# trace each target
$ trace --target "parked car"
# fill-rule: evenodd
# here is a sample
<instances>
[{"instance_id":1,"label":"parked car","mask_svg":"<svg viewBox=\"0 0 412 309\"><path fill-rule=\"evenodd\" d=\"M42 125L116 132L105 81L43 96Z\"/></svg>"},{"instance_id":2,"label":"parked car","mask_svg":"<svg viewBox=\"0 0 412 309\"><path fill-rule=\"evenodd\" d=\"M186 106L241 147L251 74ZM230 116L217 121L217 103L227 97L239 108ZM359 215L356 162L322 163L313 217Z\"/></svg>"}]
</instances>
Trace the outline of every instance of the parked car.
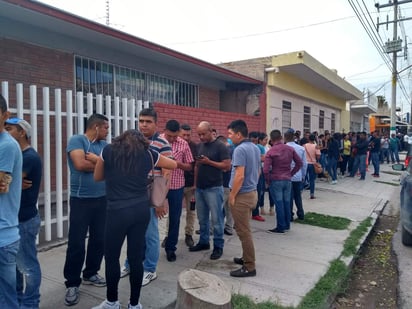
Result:
<instances>
[{"instance_id":1,"label":"parked car","mask_svg":"<svg viewBox=\"0 0 412 309\"><path fill-rule=\"evenodd\" d=\"M400 216L402 233L401 235L402 243L406 246L412 246L412 147L411 140L408 144L408 149L404 164L393 164L391 169L398 171L404 171L401 176L400 181L401 185L400 200Z\"/></svg>"}]
</instances>

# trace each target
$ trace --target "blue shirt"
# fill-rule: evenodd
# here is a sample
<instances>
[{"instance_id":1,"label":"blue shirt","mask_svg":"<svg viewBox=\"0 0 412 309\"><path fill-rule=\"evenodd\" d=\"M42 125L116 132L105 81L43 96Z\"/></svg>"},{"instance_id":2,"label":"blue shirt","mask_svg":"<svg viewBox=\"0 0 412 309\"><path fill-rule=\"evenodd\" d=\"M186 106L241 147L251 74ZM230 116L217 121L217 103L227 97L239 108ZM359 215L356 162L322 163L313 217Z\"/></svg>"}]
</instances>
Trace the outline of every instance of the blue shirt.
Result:
<instances>
[{"instance_id":1,"label":"blue shirt","mask_svg":"<svg viewBox=\"0 0 412 309\"><path fill-rule=\"evenodd\" d=\"M73 162L70 157L70 152L74 150L80 149L84 151L85 155L88 152L93 153L99 156L104 148L107 144L107 142L103 140L92 142L91 143L85 135L75 135L70 138L66 149L68 156L68 163L70 171L70 193L71 197L84 198L94 198L101 197L105 196L105 182L103 181L95 182L93 176L93 171L90 172L80 171L75 168Z\"/></svg>"},{"instance_id":2,"label":"blue shirt","mask_svg":"<svg viewBox=\"0 0 412 309\"><path fill-rule=\"evenodd\" d=\"M244 180L242 185L238 193L245 193L255 191L257 187L259 175L261 168L261 154L259 148L254 144L248 140L245 140L238 145L237 145L233 152L232 161L232 166L231 177L229 187L232 188L235 171L236 167L242 166L245 168L244 175Z\"/></svg>"},{"instance_id":3,"label":"blue shirt","mask_svg":"<svg viewBox=\"0 0 412 309\"><path fill-rule=\"evenodd\" d=\"M0 132L0 171L10 173L12 178L12 181L9 186L9 193L0 193L0 248L11 244L19 240L18 217L18 212L20 207L20 203L22 184L22 153L20 147L13 137L12 137L6 132Z\"/></svg>"},{"instance_id":4,"label":"blue shirt","mask_svg":"<svg viewBox=\"0 0 412 309\"><path fill-rule=\"evenodd\" d=\"M301 169L292 176L291 181L294 182L301 182L305 176L306 174L307 167L307 163L305 151L304 147L301 146L297 144L293 141L285 144L292 147L302 160L302 165ZM291 166L291 171L295 165L295 161L292 161Z\"/></svg>"}]
</instances>

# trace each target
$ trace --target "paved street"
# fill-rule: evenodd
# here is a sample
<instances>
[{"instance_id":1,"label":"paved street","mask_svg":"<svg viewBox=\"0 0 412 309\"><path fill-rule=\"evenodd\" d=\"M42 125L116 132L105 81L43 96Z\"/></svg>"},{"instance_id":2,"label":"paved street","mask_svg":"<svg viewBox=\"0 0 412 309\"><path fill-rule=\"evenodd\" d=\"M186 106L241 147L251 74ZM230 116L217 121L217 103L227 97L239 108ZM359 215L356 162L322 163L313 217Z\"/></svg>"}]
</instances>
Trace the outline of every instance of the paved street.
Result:
<instances>
[{"instance_id":1,"label":"paved street","mask_svg":"<svg viewBox=\"0 0 412 309\"><path fill-rule=\"evenodd\" d=\"M158 278L150 284L142 289L141 302L145 309L153 308L160 309L171 305L176 298L178 274L186 268L193 268L217 275L233 292L247 295L257 302L269 300L284 305L296 306L326 272L331 261L339 257L345 240L358 223L370 216L376 218L378 213L383 209L386 203L399 187L376 181L398 183L399 176L386 173L383 171L391 171L391 166L384 163L381 167L381 178L377 179L370 177L374 167L370 167L365 181L360 181L356 178L340 178L337 185L332 185L326 182L316 181L316 199L310 200L308 191L303 192L305 211L349 218L352 222L349 230L338 231L295 223L291 227L291 231L284 235L275 235L265 232L274 227L275 217L266 215L266 222L251 221L257 256L257 277L236 279L229 276L229 271L238 268L231 260L241 253L240 243L237 236L225 236L225 245L223 257L215 261L208 259L211 251L189 252L184 243L184 232L181 233L177 252L177 261L173 263L167 262L164 251L162 250L157 272ZM64 308L64 298L65 290L62 272L65 256L66 245L62 245L39 253L43 272L41 309ZM105 288L100 288L82 285L80 303L73 308L90 308L105 299ZM129 280L125 278L120 280L119 297L123 306L127 305L129 294ZM160 222L161 240L164 236L165 219ZM122 253L122 261L125 254L125 246ZM104 275L104 264L100 274Z\"/></svg>"}]
</instances>

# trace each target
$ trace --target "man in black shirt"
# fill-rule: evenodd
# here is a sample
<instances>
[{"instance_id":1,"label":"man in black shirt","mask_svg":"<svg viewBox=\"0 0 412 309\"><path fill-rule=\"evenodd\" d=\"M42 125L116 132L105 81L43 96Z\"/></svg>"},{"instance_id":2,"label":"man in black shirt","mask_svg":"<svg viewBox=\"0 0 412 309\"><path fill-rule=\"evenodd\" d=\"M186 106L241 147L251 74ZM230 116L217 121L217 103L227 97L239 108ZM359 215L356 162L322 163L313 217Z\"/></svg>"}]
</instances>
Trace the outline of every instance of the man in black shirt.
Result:
<instances>
[{"instance_id":1,"label":"man in black shirt","mask_svg":"<svg viewBox=\"0 0 412 309\"><path fill-rule=\"evenodd\" d=\"M366 132L361 132L358 139L357 140L355 146L356 150L356 154L353 167L352 169L349 177L354 177L355 173L357 173L359 167L360 174L361 176L359 180L365 180L366 168L366 157L368 149L369 143L366 137Z\"/></svg>"},{"instance_id":2,"label":"man in black shirt","mask_svg":"<svg viewBox=\"0 0 412 309\"><path fill-rule=\"evenodd\" d=\"M189 248L190 251L210 250L209 237L209 216L211 215L214 237L213 236L214 246L213 252L210 257L212 259L218 259L222 256L224 243L223 235L224 231L223 204L223 181L222 172L230 170L231 164L230 155L227 146L213 137L210 123L203 121L197 126L197 132L201 143L199 144L195 168L195 181L196 193L195 191L197 213L200 227L200 238L198 243L194 246Z\"/></svg>"},{"instance_id":3,"label":"man in black shirt","mask_svg":"<svg viewBox=\"0 0 412 309\"><path fill-rule=\"evenodd\" d=\"M369 144L371 160L374 167L374 173L371 175L374 177L379 177L380 163L380 158L381 140L379 137L379 132L375 130Z\"/></svg>"}]
</instances>

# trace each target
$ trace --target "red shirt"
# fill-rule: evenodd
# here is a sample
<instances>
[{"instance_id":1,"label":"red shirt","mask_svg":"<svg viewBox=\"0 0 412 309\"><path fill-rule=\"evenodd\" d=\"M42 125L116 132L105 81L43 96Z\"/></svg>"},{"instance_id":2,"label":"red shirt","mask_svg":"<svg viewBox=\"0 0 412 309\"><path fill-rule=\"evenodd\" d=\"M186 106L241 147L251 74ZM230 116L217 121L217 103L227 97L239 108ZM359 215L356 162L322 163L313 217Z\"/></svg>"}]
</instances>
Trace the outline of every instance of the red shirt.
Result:
<instances>
[{"instance_id":1,"label":"red shirt","mask_svg":"<svg viewBox=\"0 0 412 309\"><path fill-rule=\"evenodd\" d=\"M190 163L194 162L194 160L190 148L188 144L185 140L180 137L176 137L178 138L171 144L172 150L172 155L175 160L179 162L186 163ZM185 186L184 170L177 168L171 172L170 184L169 189L179 189Z\"/></svg>"},{"instance_id":2,"label":"red shirt","mask_svg":"<svg viewBox=\"0 0 412 309\"><path fill-rule=\"evenodd\" d=\"M291 180L292 176L302 167L302 160L293 148L287 145L282 142L279 142L274 144L266 154L264 164L263 170L266 182L270 183L270 180ZM292 170L290 169L292 161L294 161L295 165Z\"/></svg>"}]
</instances>

